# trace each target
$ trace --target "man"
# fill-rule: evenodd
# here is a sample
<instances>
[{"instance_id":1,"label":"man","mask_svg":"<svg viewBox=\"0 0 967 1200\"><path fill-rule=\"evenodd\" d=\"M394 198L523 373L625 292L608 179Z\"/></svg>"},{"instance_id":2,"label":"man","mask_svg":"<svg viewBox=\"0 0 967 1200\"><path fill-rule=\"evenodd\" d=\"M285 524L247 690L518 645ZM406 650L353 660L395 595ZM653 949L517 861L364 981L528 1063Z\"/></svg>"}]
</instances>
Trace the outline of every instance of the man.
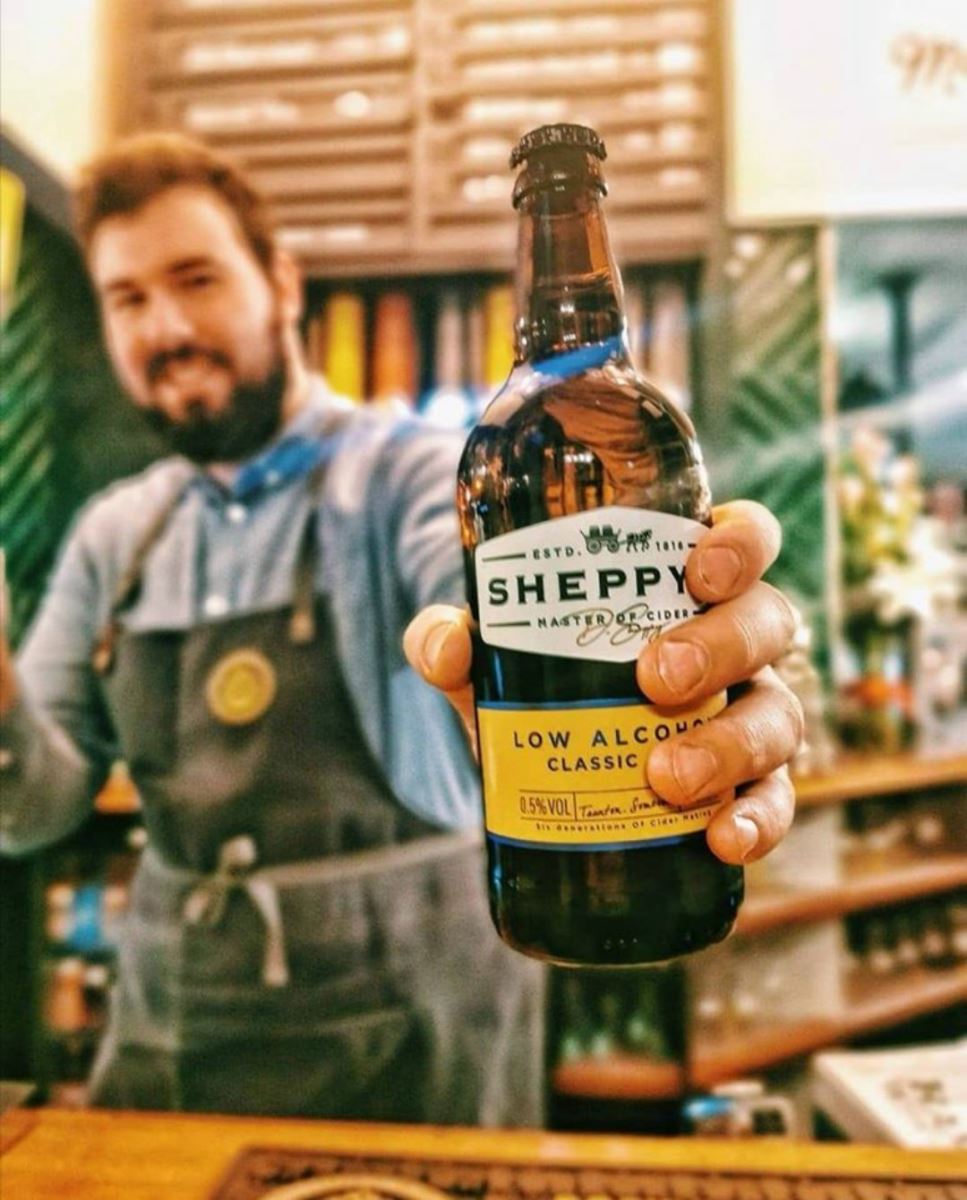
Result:
<instances>
[{"instance_id":1,"label":"man","mask_svg":"<svg viewBox=\"0 0 967 1200\"><path fill-rule=\"evenodd\" d=\"M308 374L297 337L302 302L297 270L273 240L262 203L232 165L185 137L152 135L133 140L90 166L78 193L78 220L112 362L132 401L177 453L93 500L76 524L15 671L3 653L0 713L5 714L2 847L23 853L66 833L83 819L113 757L124 756L140 792L149 841L134 882L110 1023L92 1078L93 1100L107 1105L501 1124L539 1123L542 1073L540 967L501 945L485 913L475 769L447 700L470 728L469 645L453 499L459 445L415 422L348 407ZM652 698L674 704L758 676L716 722L654 755L649 779L669 800L684 804L755 781L722 807L708 832L714 852L733 862L767 853L791 822L792 792L783 768L799 741L795 702L763 671L785 648L793 626L787 602L757 579L779 549L777 525L761 508L742 504L725 507L687 565L690 587L717 607L641 653L638 677Z\"/></svg>"}]
</instances>

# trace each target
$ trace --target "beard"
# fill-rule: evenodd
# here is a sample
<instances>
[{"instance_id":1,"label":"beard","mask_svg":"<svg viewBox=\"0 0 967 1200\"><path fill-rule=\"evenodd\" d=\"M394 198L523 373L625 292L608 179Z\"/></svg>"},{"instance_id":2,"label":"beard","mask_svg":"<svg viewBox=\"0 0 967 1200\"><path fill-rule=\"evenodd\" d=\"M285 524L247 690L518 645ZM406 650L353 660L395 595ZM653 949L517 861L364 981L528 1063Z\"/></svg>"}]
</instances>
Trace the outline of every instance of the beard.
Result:
<instances>
[{"instance_id":1,"label":"beard","mask_svg":"<svg viewBox=\"0 0 967 1200\"><path fill-rule=\"evenodd\" d=\"M139 409L145 420L173 452L186 457L198 465L241 462L265 447L280 430L288 376L278 336L276 336L272 362L262 379L237 383L223 411L214 415L207 413L202 404L189 405L186 417L175 421L157 407ZM156 358L149 369L149 377L157 378L162 375L167 360L199 353L195 347L185 347ZM217 362L226 362L221 356L209 355Z\"/></svg>"}]
</instances>

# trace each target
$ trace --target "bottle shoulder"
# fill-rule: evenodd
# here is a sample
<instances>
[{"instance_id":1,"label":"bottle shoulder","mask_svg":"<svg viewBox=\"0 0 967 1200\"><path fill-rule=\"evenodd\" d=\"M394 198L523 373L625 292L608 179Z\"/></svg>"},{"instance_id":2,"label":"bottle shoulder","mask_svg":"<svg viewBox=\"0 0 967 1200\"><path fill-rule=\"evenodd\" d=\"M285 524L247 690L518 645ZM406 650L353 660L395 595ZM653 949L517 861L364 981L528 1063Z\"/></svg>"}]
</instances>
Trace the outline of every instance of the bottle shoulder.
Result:
<instances>
[{"instance_id":1,"label":"bottle shoulder","mask_svg":"<svg viewBox=\"0 0 967 1200\"><path fill-rule=\"evenodd\" d=\"M465 533L467 544L541 520L608 505L643 508L705 521L710 517L711 499L700 447L688 416L634 368L608 366L560 378L518 367L471 432L465 445L459 470L458 505L465 517L473 518Z\"/></svg>"},{"instance_id":2,"label":"bottle shoulder","mask_svg":"<svg viewBox=\"0 0 967 1200\"><path fill-rule=\"evenodd\" d=\"M583 426L614 419L632 421L641 426L663 425L667 435L676 429L684 440L695 441L696 433L689 416L669 397L631 363L609 363L602 366L562 376L537 369L528 364L516 367L482 413L475 428L483 430L518 429L548 417L560 419L566 416Z\"/></svg>"}]
</instances>

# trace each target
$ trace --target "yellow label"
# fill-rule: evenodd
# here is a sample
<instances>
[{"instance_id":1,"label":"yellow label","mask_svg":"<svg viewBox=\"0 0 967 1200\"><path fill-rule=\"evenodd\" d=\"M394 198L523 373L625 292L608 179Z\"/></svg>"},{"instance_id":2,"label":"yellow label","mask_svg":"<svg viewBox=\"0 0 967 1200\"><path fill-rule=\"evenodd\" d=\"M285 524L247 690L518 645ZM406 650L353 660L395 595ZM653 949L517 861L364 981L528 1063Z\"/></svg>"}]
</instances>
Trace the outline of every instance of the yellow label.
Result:
<instances>
[{"instance_id":1,"label":"yellow label","mask_svg":"<svg viewBox=\"0 0 967 1200\"><path fill-rule=\"evenodd\" d=\"M617 847L678 837L705 829L716 803L685 810L666 804L646 783L646 764L654 746L704 724L726 706L724 691L695 709L664 709L641 703L533 708L480 704L478 714L486 828L492 836L540 846Z\"/></svg>"}]
</instances>

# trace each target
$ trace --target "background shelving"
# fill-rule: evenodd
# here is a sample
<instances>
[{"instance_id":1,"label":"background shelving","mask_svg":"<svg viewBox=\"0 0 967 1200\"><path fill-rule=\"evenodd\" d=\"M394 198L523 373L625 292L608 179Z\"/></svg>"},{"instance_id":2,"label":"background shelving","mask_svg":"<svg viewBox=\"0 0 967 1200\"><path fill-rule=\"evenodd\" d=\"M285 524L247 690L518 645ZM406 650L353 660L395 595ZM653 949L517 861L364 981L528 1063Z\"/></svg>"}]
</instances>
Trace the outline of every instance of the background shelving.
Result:
<instances>
[{"instance_id":1,"label":"background shelving","mask_svg":"<svg viewBox=\"0 0 967 1200\"><path fill-rule=\"evenodd\" d=\"M647 3L542 0L525 8L498 0L363 0L359 3L196 3L191 0L157 0L131 7L123 99L116 107L118 128L179 127L234 152L273 201L284 240L312 275L391 275L457 271L509 271L515 246L507 155L525 129L548 121L579 120L597 127L608 143L612 234L624 263L696 259L706 250L712 232L711 199L719 152L711 97L714 86L714 5L708 0L651 0Z\"/></svg>"}]
</instances>

